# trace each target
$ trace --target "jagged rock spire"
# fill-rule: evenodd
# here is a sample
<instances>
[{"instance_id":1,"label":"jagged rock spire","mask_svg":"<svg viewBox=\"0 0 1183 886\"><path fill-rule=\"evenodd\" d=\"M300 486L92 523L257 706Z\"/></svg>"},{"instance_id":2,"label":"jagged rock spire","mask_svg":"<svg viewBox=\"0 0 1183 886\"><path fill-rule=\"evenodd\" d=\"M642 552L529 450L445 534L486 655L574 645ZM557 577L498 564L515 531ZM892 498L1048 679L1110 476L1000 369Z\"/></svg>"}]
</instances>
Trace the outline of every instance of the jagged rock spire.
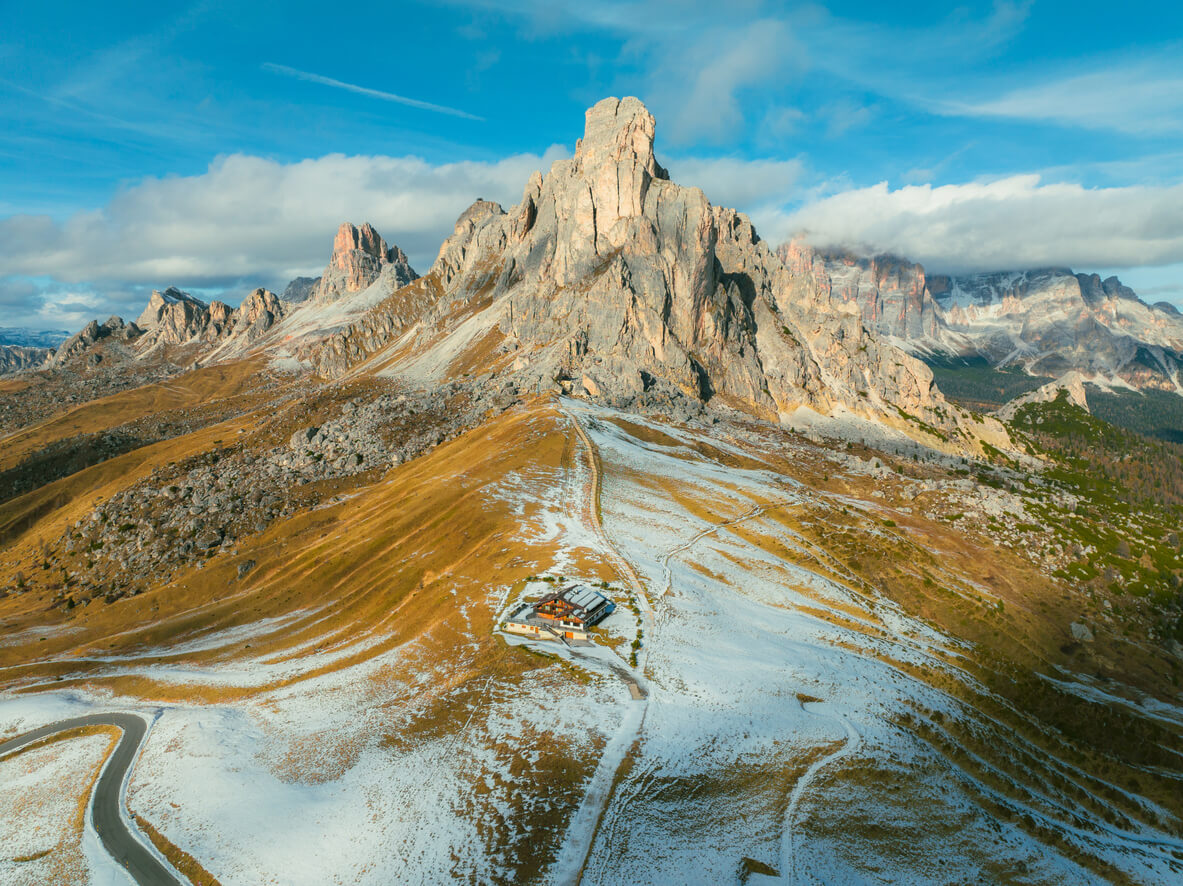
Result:
<instances>
[{"instance_id":1,"label":"jagged rock spire","mask_svg":"<svg viewBox=\"0 0 1183 886\"><path fill-rule=\"evenodd\" d=\"M313 289L311 299L317 302L329 302L349 293L361 291L374 284L384 272L392 277L395 289L412 281L418 276L410 266L407 257L397 246L389 247L385 241L367 221L359 227L347 222L340 226L334 240L333 251L324 273Z\"/></svg>"}]
</instances>

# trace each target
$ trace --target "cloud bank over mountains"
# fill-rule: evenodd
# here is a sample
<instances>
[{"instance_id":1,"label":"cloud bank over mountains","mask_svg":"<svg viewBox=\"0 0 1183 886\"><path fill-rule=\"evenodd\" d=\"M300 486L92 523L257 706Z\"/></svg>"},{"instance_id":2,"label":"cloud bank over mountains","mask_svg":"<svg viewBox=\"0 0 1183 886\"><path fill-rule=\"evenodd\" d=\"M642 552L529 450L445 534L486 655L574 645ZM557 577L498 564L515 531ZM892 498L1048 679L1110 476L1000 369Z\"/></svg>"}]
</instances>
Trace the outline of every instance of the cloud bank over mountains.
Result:
<instances>
[{"instance_id":1,"label":"cloud bank over mountains","mask_svg":"<svg viewBox=\"0 0 1183 886\"><path fill-rule=\"evenodd\" d=\"M518 154L493 162L431 163L416 157L330 155L288 164L243 154L219 158L200 176L149 178L122 190L103 208L79 212L61 221L42 215L17 215L0 220L0 290L7 310L37 309L35 292L55 302L58 312L85 314L135 307L146 289L172 285L245 291L256 285L280 286L293 277L320 271L334 230L343 220L371 221L387 240L404 248L417 268L426 269L460 212L479 196L512 205L530 173L567 154L566 148L555 145L542 154ZM711 201L749 212L763 237L775 243L803 233L814 245L904 255L938 271L958 272L1062 265L1084 270L1183 263L1183 185L1085 188L1077 184L1043 183L1037 174L945 186L913 185L892 189L886 182L814 198L802 160L752 160L722 157L670 159L671 174L680 183L701 187ZM38 322L33 313L21 322Z\"/></svg>"},{"instance_id":2,"label":"cloud bank over mountains","mask_svg":"<svg viewBox=\"0 0 1183 886\"><path fill-rule=\"evenodd\" d=\"M219 158L202 175L146 179L119 192L104 208L77 213L60 222L46 216L19 215L0 220L0 275L50 276L64 283L166 283L175 280L193 286L217 286L251 278L272 281L318 270L330 251L332 234L343 220L371 221L389 241L398 243L421 264L428 263L460 212L478 196L505 201L519 200L522 184L533 170L546 168L566 151L556 146L542 155L518 154L496 162L429 163L417 157L351 156L335 154L288 164L253 156L235 155Z\"/></svg>"},{"instance_id":3,"label":"cloud bank over mountains","mask_svg":"<svg viewBox=\"0 0 1183 886\"><path fill-rule=\"evenodd\" d=\"M886 181L867 188L849 190L814 202L772 222L779 235L802 233L816 246L847 248L869 254L887 252L908 257L942 273L1065 266L1083 270L1164 265L1183 262L1183 185L1164 187L1136 186L1087 189L1078 184L1042 183L1039 175L1020 175L989 182L939 186L923 185L891 189Z\"/></svg>"}]
</instances>

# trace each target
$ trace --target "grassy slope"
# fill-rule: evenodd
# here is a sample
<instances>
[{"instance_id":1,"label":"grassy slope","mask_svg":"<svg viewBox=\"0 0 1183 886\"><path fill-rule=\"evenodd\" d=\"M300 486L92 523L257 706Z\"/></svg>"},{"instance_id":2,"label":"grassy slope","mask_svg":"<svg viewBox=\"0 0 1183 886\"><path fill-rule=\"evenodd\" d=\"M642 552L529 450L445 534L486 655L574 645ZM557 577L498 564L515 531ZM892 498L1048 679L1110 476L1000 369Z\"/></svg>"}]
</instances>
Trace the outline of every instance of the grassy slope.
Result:
<instances>
[{"instance_id":1,"label":"grassy slope","mask_svg":"<svg viewBox=\"0 0 1183 886\"><path fill-rule=\"evenodd\" d=\"M489 679L511 683L547 664L493 642L490 588L511 585L548 564L555 552L545 544L522 541L522 514L484 490L511 474L556 477L571 462L572 440L551 404L540 402L500 417L363 487L334 490L355 496L341 503L301 513L241 542L238 552L110 606L98 604L66 613L50 609L37 594L0 599L0 616L8 631L44 631L45 641L0 647L8 688L65 676L54 686L79 685L163 700L222 701L262 697L281 686L346 667L403 644L418 642L431 665L446 665L442 685L463 695ZM1069 649L1065 626L1095 601L1067 576L1051 576L1019 546L1001 543L988 526L964 526L936 499L905 503L882 481L841 473L822 449L811 458L785 458L771 445L742 456L700 439L693 448L696 457L734 468L766 467L815 489L872 504L870 513L818 504L816 510L771 510L765 527L739 527L734 531L757 547L851 585L875 586L910 612L975 645L971 672L997 699L956 683L944 687L1089 776L1072 776L1057 789L1113 816L1138 818L1142 812L1116 795L1101 803L1097 775L1154 799L1181 815L1173 781L1143 768L1168 764L1148 750L1179 747L1178 735L1121 709L1056 690L1034 675L1059 668L1103 670L1108 678L1168 698L1177 677L1133 621L1130 635L1103 633L1090 647ZM105 496L151 471L151 466L209 449L249 421L267 421L264 411L128 453L0 507L6 559L32 568L39 537L58 532ZM112 675L107 665L62 661L76 656L133 652L279 616L292 618L282 629L238 645L169 659L192 664L239 659L281 661L311 646L341 652L281 680L234 686ZM921 710L900 725L966 767L966 747L1019 780L1003 790L1021 793L1023 781L1066 778L970 724L942 722ZM78 410L23 437L23 447L146 414L171 393L140 391L114 397L102 408ZM388 737L392 744L446 734L458 727L466 709L438 695L426 700L408 728ZM242 395L249 371L241 369L200 376L209 386L186 385L189 397ZM659 490L679 507L717 523L738 516L676 488ZM556 787L583 770L560 750L551 762ZM1089 499L1100 522L1112 521L1119 500L1111 491ZM618 426L656 446L677 442L648 427L622 420ZM776 540L783 531L805 538L816 553L803 559ZM608 566L587 551L577 553L587 574L613 578ZM1054 532L1063 532L1067 516L1046 502L1040 516ZM449 649L471 641L476 651L450 662ZM236 565L250 558L258 563L244 580L236 578ZM547 827L557 831L563 820L561 804L550 811ZM895 462L900 471L936 471Z\"/></svg>"}]
</instances>

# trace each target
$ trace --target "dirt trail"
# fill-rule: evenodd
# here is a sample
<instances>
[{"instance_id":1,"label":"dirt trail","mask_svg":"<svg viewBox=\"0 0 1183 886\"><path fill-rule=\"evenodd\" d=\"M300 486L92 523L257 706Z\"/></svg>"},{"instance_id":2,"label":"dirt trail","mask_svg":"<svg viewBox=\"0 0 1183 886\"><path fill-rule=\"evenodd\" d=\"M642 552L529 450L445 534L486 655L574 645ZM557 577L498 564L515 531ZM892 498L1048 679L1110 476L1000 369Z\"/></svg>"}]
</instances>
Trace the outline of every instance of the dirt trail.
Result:
<instances>
[{"instance_id":1,"label":"dirt trail","mask_svg":"<svg viewBox=\"0 0 1183 886\"><path fill-rule=\"evenodd\" d=\"M795 848L793 827L802 798L822 769L840 759L854 753L861 744L861 737L850 722L844 715L830 709L830 705L823 702L802 702L802 709L809 713L837 721L844 727L846 737L841 747L816 761L810 766L793 787L785 813L782 837L781 853L782 869L785 882L791 886L797 882Z\"/></svg>"},{"instance_id":2,"label":"dirt trail","mask_svg":"<svg viewBox=\"0 0 1183 886\"><path fill-rule=\"evenodd\" d=\"M598 451L574 410L561 406L562 411L569 418L586 453L590 476L582 508L585 521L600 541L602 549L620 577L630 585L644 618L646 643L641 647L637 668L630 670L622 663L609 665L629 687L632 702L616 734L606 747L581 803L573 816L554 866L554 882L563 886L579 886L593 846L598 835L630 751L640 740L650 702L649 691L643 676L649 645L653 641L654 613L644 586L633 567L608 537L603 527L600 506L602 486L602 469Z\"/></svg>"},{"instance_id":3,"label":"dirt trail","mask_svg":"<svg viewBox=\"0 0 1183 886\"><path fill-rule=\"evenodd\" d=\"M599 501L602 489L602 471L599 453L576 414L564 406L563 411L571 421L587 453L591 477L589 494L586 498L584 505L589 511L586 516L586 520L602 543L604 550L620 577L630 585L636 595L643 613L652 621L653 611L644 586L631 564L620 552L604 531Z\"/></svg>"}]
</instances>

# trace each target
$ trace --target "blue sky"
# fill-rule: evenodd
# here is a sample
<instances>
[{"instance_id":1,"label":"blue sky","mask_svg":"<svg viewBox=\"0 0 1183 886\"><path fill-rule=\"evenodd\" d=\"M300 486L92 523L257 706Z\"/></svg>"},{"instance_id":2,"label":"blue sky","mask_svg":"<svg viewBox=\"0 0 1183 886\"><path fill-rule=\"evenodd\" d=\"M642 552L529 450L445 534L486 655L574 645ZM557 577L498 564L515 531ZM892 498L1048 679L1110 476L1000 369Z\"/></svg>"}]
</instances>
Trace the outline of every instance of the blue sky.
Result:
<instances>
[{"instance_id":1,"label":"blue sky","mask_svg":"<svg viewBox=\"0 0 1183 886\"><path fill-rule=\"evenodd\" d=\"M637 94L658 118L658 154L678 182L700 185L713 201L747 210L772 242L803 232L818 244L901 252L940 272L1058 264L1118 274L1152 300L1183 302L1183 14L1178 5L1055 3L890 4L614 3L518 0L439 3L329 4L35 4L4 1L0 53L0 324L75 327L93 315L136 314L149 289L174 284L233 301L255 285L279 287L294 274L319 272L338 222L370 220L424 271L458 213L477 196L514 203L530 172L573 150L585 108L606 95Z\"/></svg>"}]
</instances>

